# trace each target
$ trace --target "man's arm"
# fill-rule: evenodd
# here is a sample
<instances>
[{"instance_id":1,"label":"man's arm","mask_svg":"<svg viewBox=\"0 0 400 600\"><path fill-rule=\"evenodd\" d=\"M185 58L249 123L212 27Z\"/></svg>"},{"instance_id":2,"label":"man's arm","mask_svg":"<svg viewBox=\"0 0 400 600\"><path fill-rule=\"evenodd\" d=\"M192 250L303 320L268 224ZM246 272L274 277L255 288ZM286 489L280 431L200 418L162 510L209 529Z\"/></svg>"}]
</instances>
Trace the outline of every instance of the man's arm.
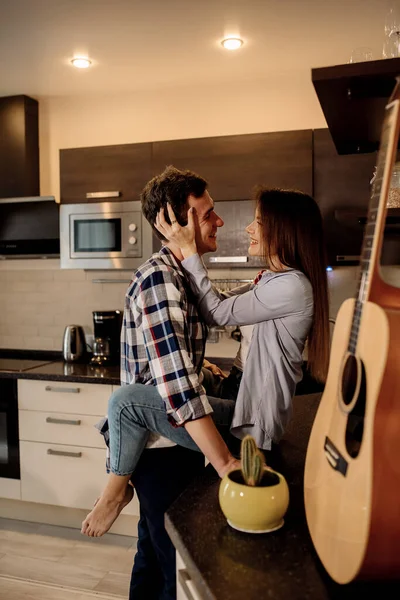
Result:
<instances>
[{"instance_id":1,"label":"man's arm","mask_svg":"<svg viewBox=\"0 0 400 600\"><path fill-rule=\"evenodd\" d=\"M203 453L215 469L221 478L227 473L232 470L240 468L240 462L232 456L210 416L208 416L192 421L187 421L184 425L186 430Z\"/></svg>"}]
</instances>

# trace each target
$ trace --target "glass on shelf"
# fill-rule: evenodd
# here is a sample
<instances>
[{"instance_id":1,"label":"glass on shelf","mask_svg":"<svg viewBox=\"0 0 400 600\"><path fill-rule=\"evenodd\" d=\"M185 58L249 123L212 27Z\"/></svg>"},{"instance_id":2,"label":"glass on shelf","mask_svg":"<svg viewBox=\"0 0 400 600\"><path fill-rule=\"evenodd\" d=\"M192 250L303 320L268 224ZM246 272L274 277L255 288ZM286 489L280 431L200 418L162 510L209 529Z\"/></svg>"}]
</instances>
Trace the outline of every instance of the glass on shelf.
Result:
<instances>
[{"instance_id":1,"label":"glass on shelf","mask_svg":"<svg viewBox=\"0 0 400 600\"><path fill-rule=\"evenodd\" d=\"M355 63L368 61L372 61L373 59L373 53L371 48L367 47L358 47L354 49L353 50L350 57L349 63Z\"/></svg>"},{"instance_id":2,"label":"glass on shelf","mask_svg":"<svg viewBox=\"0 0 400 600\"><path fill-rule=\"evenodd\" d=\"M400 56L400 0L392 1L387 3L387 10L385 20L385 25L384 29L385 33L385 37L383 47L383 58L395 58Z\"/></svg>"}]
</instances>

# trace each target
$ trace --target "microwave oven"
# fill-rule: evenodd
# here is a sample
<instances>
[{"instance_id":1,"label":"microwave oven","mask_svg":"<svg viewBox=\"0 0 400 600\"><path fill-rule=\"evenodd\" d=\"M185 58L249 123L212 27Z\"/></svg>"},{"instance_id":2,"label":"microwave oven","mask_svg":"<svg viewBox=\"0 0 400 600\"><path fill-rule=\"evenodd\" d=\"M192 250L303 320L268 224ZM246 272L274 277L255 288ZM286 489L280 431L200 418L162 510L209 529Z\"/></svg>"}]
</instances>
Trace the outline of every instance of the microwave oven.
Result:
<instances>
[{"instance_id":1,"label":"microwave oven","mask_svg":"<svg viewBox=\"0 0 400 600\"><path fill-rule=\"evenodd\" d=\"M60 206L60 258L61 268L68 269L118 269L129 270L137 268L153 253L156 239L150 225L142 214L140 200L131 202L106 202L86 204L68 204Z\"/></svg>"}]
</instances>

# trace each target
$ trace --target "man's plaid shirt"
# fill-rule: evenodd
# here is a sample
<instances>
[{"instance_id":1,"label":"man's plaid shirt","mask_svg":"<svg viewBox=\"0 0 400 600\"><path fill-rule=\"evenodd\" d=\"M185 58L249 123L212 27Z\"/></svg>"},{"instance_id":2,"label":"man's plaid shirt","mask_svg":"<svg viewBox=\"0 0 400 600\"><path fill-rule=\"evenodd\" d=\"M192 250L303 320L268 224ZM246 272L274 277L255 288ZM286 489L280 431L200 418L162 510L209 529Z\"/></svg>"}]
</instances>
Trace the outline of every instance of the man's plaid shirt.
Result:
<instances>
[{"instance_id":1,"label":"man's plaid shirt","mask_svg":"<svg viewBox=\"0 0 400 600\"><path fill-rule=\"evenodd\" d=\"M159 253L155 254L136 271L126 294L124 316L121 338L121 385L136 383L155 385L164 401L169 419L173 425L179 426L190 420L202 417L213 412L203 388L199 381L199 376L203 362L207 332L206 326L200 318L187 280L181 266L167 247L162 247Z\"/></svg>"}]
</instances>

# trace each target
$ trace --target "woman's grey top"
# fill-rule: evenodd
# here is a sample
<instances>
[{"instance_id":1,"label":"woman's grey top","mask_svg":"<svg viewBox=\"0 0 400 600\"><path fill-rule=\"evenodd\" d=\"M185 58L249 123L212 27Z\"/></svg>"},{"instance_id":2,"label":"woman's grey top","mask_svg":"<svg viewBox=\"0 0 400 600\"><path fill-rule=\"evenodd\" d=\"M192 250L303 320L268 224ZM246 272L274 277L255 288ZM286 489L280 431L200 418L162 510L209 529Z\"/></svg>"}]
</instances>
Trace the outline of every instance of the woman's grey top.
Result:
<instances>
[{"instance_id":1,"label":"woman's grey top","mask_svg":"<svg viewBox=\"0 0 400 600\"><path fill-rule=\"evenodd\" d=\"M244 369L230 432L240 439L250 433L255 439L258 447L269 450L272 441L279 442L291 417L292 403L296 385L302 379L302 352L313 319L313 295L311 283L302 272L292 269L277 273L266 270L256 285L246 285L233 291L236 296L225 297L214 287L208 277L207 270L201 258L196 254L182 261L192 289L197 298L200 312L208 325L242 325L255 324Z\"/></svg>"}]
</instances>

